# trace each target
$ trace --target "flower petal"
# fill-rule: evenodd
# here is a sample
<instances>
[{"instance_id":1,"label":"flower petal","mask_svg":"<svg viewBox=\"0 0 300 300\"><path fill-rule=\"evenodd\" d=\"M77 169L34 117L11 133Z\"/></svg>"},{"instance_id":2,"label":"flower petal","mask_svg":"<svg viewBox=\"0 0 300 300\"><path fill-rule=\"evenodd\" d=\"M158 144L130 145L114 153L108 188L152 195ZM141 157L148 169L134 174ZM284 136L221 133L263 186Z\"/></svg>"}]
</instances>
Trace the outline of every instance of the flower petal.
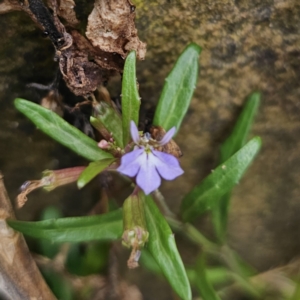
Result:
<instances>
[{"instance_id":1,"label":"flower petal","mask_svg":"<svg viewBox=\"0 0 300 300\"><path fill-rule=\"evenodd\" d=\"M168 143L172 138L174 135L176 131L176 127L173 127L169 130L168 131L160 141L158 141L159 145L163 146L164 145Z\"/></svg>"},{"instance_id":2,"label":"flower petal","mask_svg":"<svg viewBox=\"0 0 300 300\"><path fill-rule=\"evenodd\" d=\"M137 174L140 168L143 159L142 157L145 152L144 148L139 148L122 156L121 161L121 165L116 170L123 174L128 176L133 177Z\"/></svg>"},{"instance_id":3,"label":"flower petal","mask_svg":"<svg viewBox=\"0 0 300 300\"><path fill-rule=\"evenodd\" d=\"M183 174L184 172L180 166L178 160L172 155L158 151L154 150L151 151L153 152L155 159L155 165L157 170L161 177L162 177L167 180L172 180L179 176Z\"/></svg>"},{"instance_id":4,"label":"flower petal","mask_svg":"<svg viewBox=\"0 0 300 300\"><path fill-rule=\"evenodd\" d=\"M141 165L141 167L136 178L136 182L139 187L144 191L146 195L148 195L159 187L161 183L161 179L155 167L155 161L157 160L152 153L151 153L146 154L145 152L146 158L146 159Z\"/></svg>"},{"instance_id":5,"label":"flower petal","mask_svg":"<svg viewBox=\"0 0 300 300\"><path fill-rule=\"evenodd\" d=\"M176 167L180 167L179 160L174 156L170 154L165 153L160 151L154 150L152 150L152 153L158 158L162 161L171 166Z\"/></svg>"},{"instance_id":6,"label":"flower petal","mask_svg":"<svg viewBox=\"0 0 300 300\"><path fill-rule=\"evenodd\" d=\"M132 139L133 140L135 144L137 144L140 138L139 134L138 129L134 121L130 121L130 131Z\"/></svg>"}]
</instances>

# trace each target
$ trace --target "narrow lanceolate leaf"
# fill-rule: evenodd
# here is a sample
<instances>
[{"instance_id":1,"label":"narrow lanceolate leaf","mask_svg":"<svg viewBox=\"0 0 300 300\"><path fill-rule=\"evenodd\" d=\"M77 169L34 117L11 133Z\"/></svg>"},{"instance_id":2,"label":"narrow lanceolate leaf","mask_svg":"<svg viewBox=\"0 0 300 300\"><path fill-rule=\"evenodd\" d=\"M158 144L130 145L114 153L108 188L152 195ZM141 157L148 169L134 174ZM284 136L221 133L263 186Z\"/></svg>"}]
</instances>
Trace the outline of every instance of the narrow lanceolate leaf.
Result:
<instances>
[{"instance_id":1,"label":"narrow lanceolate leaf","mask_svg":"<svg viewBox=\"0 0 300 300\"><path fill-rule=\"evenodd\" d=\"M246 102L244 107L235 125L231 134L222 145L220 150L221 150L221 164L225 161L236 152L245 144L255 116L257 112L259 105L261 96L260 93L254 93L249 96Z\"/></svg>"},{"instance_id":2,"label":"narrow lanceolate leaf","mask_svg":"<svg viewBox=\"0 0 300 300\"><path fill-rule=\"evenodd\" d=\"M231 271L224 267L213 267L209 268L205 268L205 274L207 279L211 285L229 285L230 282L234 279ZM197 285L199 280L199 276L198 272L195 267L190 267L186 269L186 270L189 280L192 286L196 286Z\"/></svg>"},{"instance_id":3,"label":"narrow lanceolate leaf","mask_svg":"<svg viewBox=\"0 0 300 300\"><path fill-rule=\"evenodd\" d=\"M156 109L153 124L162 127L167 130L175 126L178 132L178 130L187 111L195 89L196 87L199 69L199 65L198 61L201 48L197 45L192 43L186 48L180 56L171 72L166 79L166 81Z\"/></svg>"},{"instance_id":4,"label":"narrow lanceolate leaf","mask_svg":"<svg viewBox=\"0 0 300 300\"><path fill-rule=\"evenodd\" d=\"M94 161L101 160L107 158L112 158L112 155L102 150L98 147L96 142L87 136L79 130L71 125L65 121L55 113L41 106L26 100L22 99L15 99L15 105L18 110L24 114L41 130L52 138L73 151L89 160Z\"/></svg>"},{"instance_id":5,"label":"narrow lanceolate leaf","mask_svg":"<svg viewBox=\"0 0 300 300\"><path fill-rule=\"evenodd\" d=\"M90 163L87 168L86 167L82 173L81 173L77 183L78 188L80 189L90 182L91 180L106 168L113 163L116 159L114 158L109 158L107 159L103 159L103 160Z\"/></svg>"},{"instance_id":6,"label":"narrow lanceolate leaf","mask_svg":"<svg viewBox=\"0 0 300 300\"><path fill-rule=\"evenodd\" d=\"M256 92L250 95L247 100L243 109L235 125L231 134L221 146L221 152L220 163L222 163L228 159L241 148L243 147L246 142L250 130L259 106L261 94ZM212 216L213 222L217 236L222 240L224 239L227 227L228 212L229 208L230 200L230 192L221 197L221 198L215 201L215 206L212 210Z\"/></svg>"},{"instance_id":7,"label":"narrow lanceolate leaf","mask_svg":"<svg viewBox=\"0 0 300 300\"><path fill-rule=\"evenodd\" d=\"M145 210L147 226L149 233L149 238L147 246L148 249L164 275L173 289L181 298L181 299L188 300L192 298L190 286L183 263L177 249L174 237L170 228L164 217L162 215L150 196L146 196L145 203Z\"/></svg>"},{"instance_id":8,"label":"narrow lanceolate leaf","mask_svg":"<svg viewBox=\"0 0 300 300\"><path fill-rule=\"evenodd\" d=\"M96 118L92 116L90 118L90 122L93 127L101 134L104 139L108 141L111 137L111 135L101 121Z\"/></svg>"},{"instance_id":9,"label":"narrow lanceolate leaf","mask_svg":"<svg viewBox=\"0 0 300 300\"><path fill-rule=\"evenodd\" d=\"M204 256L203 253L198 260L196 266L197 278L196 285L201 294L203 300L221 300L221 299L214 290L211 284L208 279L206 272Z\"/></svg>"},{"instance_id":10,"label":"narrow lanceolate leaf","mask_svg":"<svg viewBox=\"0 0 300 300\"><path fill-rule=\"evenodd\" d=\"M144 267L149 271L155 274L156 275L162 275L162 272L159 266L149 251L145 248L142 250L142 254L141 257L139 261L143 267Z\"/></svg>"},{"instance_id":11,"label":"narrow lanceolate leaf","mask_svg":"<svg viewBox=\"0 0 300 300\"><path fill-rule=\"evenodd\" d=\"M94 216L65 218L48 220L35 222L28 222L11 220L7 220L7 222L12 228L25 234L26 235L37 238L41 238L50 240L54 242L81 242L95 240L103 240L107 241L119 239L121 237L123 229L122 222L122 210L118 210L106 214Z\"/></svg>"},{"instance_id":12,"label":"narrow lanceolate leaf","mask_svg":"<svg viewBox=\"0 0 300 300\"><path fill-rule=\"evenodd\" d=\"M261 140L258 136L251 140L241 149L232 156L221 165L220 165L198 185L183 199L181 211L184 221L190 221L199 215L209 210L214 206L214 202L232 189L234 185L238 183L246 170L254 159L261 146Z\"/></svg>"},{"instance_id":13,"label":"narrow lanceolate leaf","mask_svg":"<svg viewBox=\"0 0 300 300\"><path fill-rule=\"evenodd\" d=\"M118 146L123 148L123 138L122 125L122 121L121 117L116 111L113 107L104 102L101 102L94 108L95 112L94 116L101 124L113 138L116 143Z\"/></svg>"},{"instance_id":14,"label":"narrow lanceolate leaf","mask_svg":"<svg viewBox=\"0 0 300 300\"><path fill-rule=\"evenodd\" d=\"M123 145L127 145L130 139L130 122L131 120L138 124L139 113L140 103L140 99L137 86L136 73L136 53L132 50L127 57L125 63L122 84L122 111L123 133Z\"/></svg>"}]
</instances>

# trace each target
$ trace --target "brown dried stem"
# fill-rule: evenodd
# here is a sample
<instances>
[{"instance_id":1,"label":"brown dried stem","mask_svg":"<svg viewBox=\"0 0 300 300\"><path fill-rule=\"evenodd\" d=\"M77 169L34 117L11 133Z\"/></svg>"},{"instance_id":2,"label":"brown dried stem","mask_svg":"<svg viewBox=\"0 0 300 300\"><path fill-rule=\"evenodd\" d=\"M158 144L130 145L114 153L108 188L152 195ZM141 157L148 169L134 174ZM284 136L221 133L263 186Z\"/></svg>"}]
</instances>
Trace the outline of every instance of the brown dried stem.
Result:
<instances>
[{"instance_id":1,"label":"brown dried stem","mask_svg":"<svg viewBox=\"0 0 300 300\"><path fill-rule=\"evenodd\" d=\"M22 234L16 232L8 226L5 220L8 219L15 219L14 213L3 182L3 175L0 173L0 243L0 267L2 280L0 282L0 291L6 295L8 299L21 300L33 299L52 300L56 299L49 288L46 284L37 267L30 253Z\"/></svg>"}]
</instances>

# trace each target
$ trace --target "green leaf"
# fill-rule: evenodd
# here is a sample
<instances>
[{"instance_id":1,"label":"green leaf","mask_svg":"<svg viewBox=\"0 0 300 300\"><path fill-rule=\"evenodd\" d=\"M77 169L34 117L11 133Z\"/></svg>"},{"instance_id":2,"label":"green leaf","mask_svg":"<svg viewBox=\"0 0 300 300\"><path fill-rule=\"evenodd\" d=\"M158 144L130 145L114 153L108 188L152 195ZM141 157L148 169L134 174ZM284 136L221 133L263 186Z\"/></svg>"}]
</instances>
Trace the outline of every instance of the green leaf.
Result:
<instances>
[{"instance_id":1,"label":"green leaf","mask_svg":"<svg viewBox=\"0 0 300 300\"><path fill-rule=\"evenodd\" d=\"M127 145L130 140L130 120L134 121L137 126L138 124L140 103L140 99L137 86L136 73L136 55L135 51L131 51L127 57L125 63L122 84L122 110L123 132L123 145Z\"/></svg>"},{"instance_id":2,"label":"green leaf","mask_svg":"<svg viewBox=\"0 0 300 300\"><path fill-rule=\"evenodd\" d=\"M246 142L250 130L259 106L261 94L259 93L252 93L248 98L242 112L239 117L230 136L226 140L222 145L220 151L221 152L220 163L222 163L228 159L242 147ZM230 200L231 194L229 192L214 202L215 206L212 210L212 218L216 233L220 240L224 239L227 228L227 223Z\"/></svg>"},{"instance_id":3,"label":"green leaf","mask_svg":"<svg viewBox=\"0 0 300 300\"><path fill-rule=\"evenodd\" d=\"M41 253L49 258L54 258L57 253L58 253L60 249L60 245L56 243L52 243L51 241L43 239L40 239L38 243ZM58 218L61 217L61 213L57 208L52 206L48 206L43 212L41 218L41 220L46 220L54 218Z\"/></svg>"},{"instance_id":4,"label":"green leaf","mask_svg":"<svg viewBox=\"0 0 300 300\"><path fill-rule=\"evenodd\" d=\"M300 280L299 276L300 278L299 273L296 279L294 292L293 293L289 299L290 300L299 300L300 298Z\"/></svg>"},{"instance_id":5,"label":"green leaf","mask_svg":"<svg viewBox=\"0 0 300 300\"><path fill-rule=\"evenodd\" d=\"M105 127L101 121L96 118L92 116L90 118L90 122L93 127L106 139L110 138L109 137L109 133L107 129Z\"/></svg>"},{"instance_id":6,"label":"green leaf","mask_svg":"<svg viewBox=\"0 0 300 300\"><path fill-rule=\"evenodd\" d=\"M149 271L155 274L156 275L162 275L162 272L159 266L149 251L145 248L142 250L142 254L139 261L141 265L147 269Z\"/></svg>"},{"instance_id":7,"label":"green leaf","mask_svg":"<svg viewBox=\"0 0 300 300\"><path fill-rule=\"evenodd\" d=\"M190 104L197 82L199 67L198 60L201 49L198 45L191 43L193 44L188 45L178 59L174 67L166 79L166 81L156 109L153 124L162 127L167 130L175 126L177 131L178 130Z\"/></svg>"},{"instance_id":8,"label":"green leaf","mask_svg":"<svg viewBox=\"0 0 300 300\"><path fill-rule=\"evenodd\" d=\"M232 156L236 152L242 147L243 147L246 142L250 130L259 106L260 102L261 94L259 93L254 93L249 96L243 109L235 125L231 134L222 145L220 150L221 154L220 163L222 163Z\"/></svg>"},{"instance_id":9,"label":"green leaf","mask_svg":"<svg viewBox=\"0 0 300 300\"><path fill-rule=\"evenodd\" d=\"M100 102L95 108L96 113L94 117L98 120L107 131L109 133L111 133L116 143L119 147L123 148L123 139L122 124L122 120L121 116L117 113L115 109L104 102ZM91 116L91 124L93 122L93 118Z\"/></svg>"},{"instance_id":10,"label":"green leaf","mask_svg":"<svg viewBox=\"0 0 300 300\"><path fill-rule=\"evenodd\" d=\"M145 203L145 210L147 226L149 233L149 238L147 248L159 266L159 267L173 289L182 299L187 300L192 298L190 286L183 263L177 249L174 236L169 226L150 196L146 196Z\"/></svg>"},{"instance_id":11,"label":"green leaf","mask_svg":"<svg viewBox=\"0 0 300 300\"><path fill-rule=\"evenodd\" d=\"M87 136L79 130L71 125L65 121L55 113L41 106L26 100L22 99L16 99L14 103L17 109L28 117L38 128L58 142L82 156L89 160L94 161L101 160L107 158L112 158L112 155L102 150L98 147L96 142Z\"/></svg>"},{"instance_id":12,"label":"green leaf","mask_svg":"<svg viewBox=\"0 0 300 300\"><path fill-rule=\"evenodd\" d=\"M111 244L110 242L91 242L87 243L75 243L70 245L70 247L65 264L66 269L71 273L80 276L87 276L93 274L98 274L107 266L109 259L109 252Z\"/></svg>"},{"instance_id":13,"label":"green leaf","mask_svg":"<svg viewBox=\"0 0 300 300\"><path fill-rule=\"evenodd\" d=\"M214 206L214 202L232 189L234 185L238 183L244 173L251 163L261 147L261 140L259 137L255 137L246 144L242 149L237 152L221 165L219 166L186 196L183 200L181 210L184 221L190 221L199 215L209 210Z\"/></svg>"},{"instance_id":14,"label":"green leaf","mask_svg":"<svg viewBox=\"0 0 300 300\"><path fill-rule=\"evenodd\" d=\"M116 159L114 158L109 158L107 159L103 159L103 160L90 163L87 168L86 167L82 173L81 173L77 183L78 188L80 189L90 182L91 180L106 168L113 163Z\"/></svg>"},{"instance_id":15,"label":"green leaf","mask_svg":"<svg viewBox=\"0 0 300 300\"><path fill-rule=\"evenodd\" d=\"M43 266L45 267L41 267L41 272L47 284L57 299L70 300L74 299L74 290L71 283L64 275L60 274L56 271L51 268L47 267Z\"/></svg>"},{"instance_id":16,"label":"green leaf","mask_svg":"<svg viewBox=\"0 0 300 300\"><path fill-rule=\"evenodd\" d=\"M54 242L79 242L97 240L109 241L118 239L121 237L123 228L122 223L122 210L117 210L103 215L80 217L73 217L34 222L30 222L11 220L7 220L7 223L14 229L32 237L48 239Z\"/></svg>"},{"instance_id":17,"label":"green leaf","mask_svg":"<svg viewBox=\"0 0 300 300\"><path fill-rule=\"evenodd\" d=\"M227 269L228 268L220 267L213 267L211 268L205 268L205 274L208 281L211 285L229 285L233 280L232 272ZM192 268L187 268L186 271L190 282L192 286L196 286L198 282L199 279L198 274L194 267Z\"/></svg>"},{"instance_id":18,"label":"green leaf","mask_svg":"<svg viewBox=\"0 0 300 300\"><path fill-rule=\"evenodd\" d=\"M205 264L204 255L202 254L198 260L196 266L197 276L197 280L196 285L200 292L202 296L203 300L221 300L221 298L217 295L208 279L205 268Z\"/></svg>"}]
</instances>

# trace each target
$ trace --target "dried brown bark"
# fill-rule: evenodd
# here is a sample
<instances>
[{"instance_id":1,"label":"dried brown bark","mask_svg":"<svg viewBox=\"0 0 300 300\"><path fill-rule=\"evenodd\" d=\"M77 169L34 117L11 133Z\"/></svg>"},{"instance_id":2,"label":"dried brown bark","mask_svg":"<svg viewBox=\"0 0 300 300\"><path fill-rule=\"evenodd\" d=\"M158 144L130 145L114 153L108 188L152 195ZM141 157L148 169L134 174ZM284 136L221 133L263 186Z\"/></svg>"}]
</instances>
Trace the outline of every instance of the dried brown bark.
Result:
<instances>
[{"instance_id":1,"label":"dried brown bark","mask_svg":"<svg viewBox=\"0 0 300 300\"><path fill-rule=\"evenodd\" d=\"M52 15L48 9L41 0L25 0L24 3L14 0L5 0L0 6L0 14L16 10L21 10L27 13L36 24L48 35L56 50L56 56L62 76L70 90L77 96L87 96L96 90L102 83L106 82L115 71L119 72L123 72L124 60L130 50L136 50L138 59L144 59L147 46L138 39L137 32L134 22L135 14L134 12L135 8L128 0L106 1L96 1L94 9L89 17L87 31L86 33L89 41L73 28L79 23L74 10L75 2L71 0L64 1L60 0L48 0L48 5L54 10ZM59 17L63 18L66 22L66 26L60 21Z\"/></svg>"},{"instance_id":2,"label":"dried brown bark","mask_svg":"<svg viewBox=\"0 0 300 300\"><path fill-rule=\"evenodd\" d=\"M5 299L20 300L34 299L45 300L52 300L56 299L42 277L31 255L22 234L16 232L6 224L6 219L13 219L15 218L13 210L4 185L2 175L0 172L0 256L0 291L5 295Z\"/></svg>"},{"instance_id":3,"label":"dried brown bark","mask_svg":"<svg viewBox=\"0 0 300 300\"><path fill-rule=\"evenodd\" d=\"M144 59L146 52L146 44L140 41L137 35L137 30L134 23L135 15L135 6L128 0L96 0L95 3L94 8L88 19L88 24L86 34L87 38L90 40L94 47L106 52L116 53L120 54L124 59L130 50L136 50L138 59Z\"/></svg>"}]
</instances>

